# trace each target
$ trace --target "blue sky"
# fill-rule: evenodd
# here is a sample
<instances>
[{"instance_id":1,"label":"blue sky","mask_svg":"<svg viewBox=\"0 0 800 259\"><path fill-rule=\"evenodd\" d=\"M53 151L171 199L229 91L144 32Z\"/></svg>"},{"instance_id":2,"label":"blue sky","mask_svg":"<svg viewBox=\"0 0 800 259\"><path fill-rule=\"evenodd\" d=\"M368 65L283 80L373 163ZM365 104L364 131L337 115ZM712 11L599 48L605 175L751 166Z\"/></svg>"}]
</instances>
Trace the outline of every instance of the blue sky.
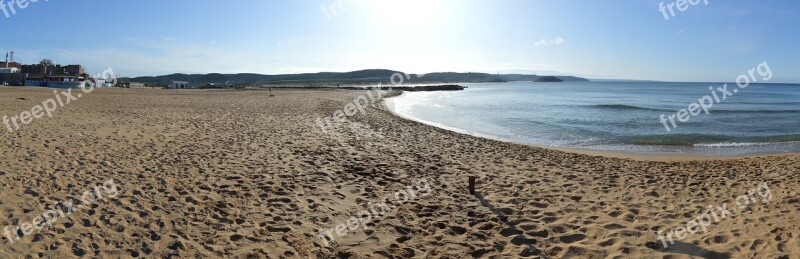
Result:
<instances>
[{"instance_id":1,"label":"blue sky","mask_svg":"<svg viewBox=\"0 0 800 259\"><path fill-rule=\"evenodd\" d=\"M124 1L92 0L40 0L12 13L0 13L0 51L14 50L18 61L31 64L47 57L64 64L79 63L95 73L109 67L124 76L155 75L174 73L232 73L247 72L269 74L329 71L347 71L371 68L386 68L412 73L443 71L470 72L519 72L560 73L597 78L637 79L675 81L731 81L763 61L767 61L775 75L773 82L800 82L800 15L800 0L710 0L707 6L703 1L665 20L657 0L629 0L611 1L577 0L298 0L291 1L255 0L222 1L184 0L161 1L153 0Z\"/></svg>"}]
</instances>

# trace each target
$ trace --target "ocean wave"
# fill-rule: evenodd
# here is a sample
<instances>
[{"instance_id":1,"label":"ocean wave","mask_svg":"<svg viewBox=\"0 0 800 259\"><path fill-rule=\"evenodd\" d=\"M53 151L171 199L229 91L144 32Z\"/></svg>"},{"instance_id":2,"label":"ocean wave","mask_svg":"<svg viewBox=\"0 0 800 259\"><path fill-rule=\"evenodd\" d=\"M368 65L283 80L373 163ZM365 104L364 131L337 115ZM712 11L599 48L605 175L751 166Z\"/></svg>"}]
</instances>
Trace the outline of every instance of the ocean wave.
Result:
<instances>
[{"instance_id":1,"label":"ocean wave","mask_svg":"<svg viewBox=\"0 0 800 259\"><path fill-rule=\"evenodd\" d=\"M721 143L703 143L695 144L692 146L697 147L740 147L757 146L761 146L765 145L776 144L777 143L752 143L744 142L746 143L728 142L723 142Z\"/></svg>"},{"instance_id":2,"label":"ocean wave","mask_svg":"<svg viewBox=\"0 0 800 259\"><path fill-rule=\"evenodd\" d=\"M709 111L710 113L735 114L733 113L746 114L772 114L795 113L800 113L800 110L795 109L783 110L742 110L720 109L715 109L712 107ZM601 104L597 105L592 105L591 107L604 109L621 110L633 110L656 111L669 112L676 113L679 109L667 109L651 108L631 105L619 104Z\"/></svg>"},{"instance_id":3,"label":"ocean wave","mask_svg":"<svg viewBox=\"0 0 800 259\"><path fill-rule=\"evenodd\" d=\"M766 104L773 105L800 105L800 102L769 102L769 103L761 101L760 102L740 101L734 101L732 102L727 102L731 104L736 104L753 105L751 104L760 105Z\"/></svg>"},{"instance_id":4,"label":"ocean wave","mask_svg":"<svg viewBox=\"0 0 800 259\"><path fill-rule=\"evenodd\" d=\"M753 137L743 138L734 136L707 134L671 134L669 135L642 135L623 138L623 142L630 144L641 145L687 146L702 147L736 147L757 146L781 144L800 144L800 135L788 135L764 137Z\"/></svg>"},{"instance_id":5,"label":"ocean wave","mask_svg":"<svg viewBox=\"0 0 800 259\"><path fill-rule=\"evenodd\" d=\"M592 107L605 109L624 110L640 110L659 111L670 111L665 109L650 108L631 105L619 104L601 104L599 105L593 105Z\"/></svg>"},{"instance_id":6,"label":"ocean wave","mask_svg":"<svg viewBox=\"0 0 800 259\"><path fill-rule=\"evenodd\" d=\"M643 135L624 137L621 140L625 143L639 145L653 145L676 146L692 146L699 143L712 143L729 141L736 138L729 136L705 134L671 134L667 135Z\"/></svg>"},{"instance_id":7,"label":"ocean wave","mask_svg":"<svg viewBox=\"0 0 800 259\"><path fill-rule=\"evenodd\" d=\"M698 147L741 147L760 146L786 144L792 145L793 144L800 144L800 141L786 141L782 142L731 142L709 143L700 143L692 145Z\"/></svg>"},{"instance_id":8,"label":"ocean wave","mask_svg":"<svg viewBox=\"0 0 800 259\"><path fill-rule=\"evenodd\" d=\"M709 110L711 114L716 113L748 113L746 114L755 113L775 114L786 113L800 113L800 110L714 110L713 108Z\"/></svg>"}]
</instances>

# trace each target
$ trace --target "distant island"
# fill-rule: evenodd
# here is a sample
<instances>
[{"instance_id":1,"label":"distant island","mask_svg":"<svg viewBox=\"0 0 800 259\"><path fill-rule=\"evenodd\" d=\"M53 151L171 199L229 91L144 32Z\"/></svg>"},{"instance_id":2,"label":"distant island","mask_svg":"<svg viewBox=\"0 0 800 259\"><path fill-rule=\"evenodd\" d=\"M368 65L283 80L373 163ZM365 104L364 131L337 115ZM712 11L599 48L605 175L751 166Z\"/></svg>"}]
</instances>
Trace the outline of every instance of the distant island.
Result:
<instances>
[{"instance_id":1,"label":"distant island","mask_svg":"<svg viewBox=\"0 0 800 259\"><path fill-rule=\"evenodd\" d=\"M176 74L157 76L150 76L130 78L129 81L141 82L153 87L169 85L172 81L179 81L202 85L210 84L217 85L269 85L282 86L299 85L315 87L330 87L354 85L365 85L382 83L386 85L391 84L390 78L395 74L403 72L381 69L370 69L343 73L335 72L307 73L299 74L267 75L250 73L230 74L213 73L209 74ZM402 80L405 85L412 84L444 84L467 83L503 82L520 81L536 81L543 78L556 78L562 81L589 81L588 79L570 76L562 76L552 77L534 75L510 74L466 73L443 72L424 74L410 74Z\"/></svg>"},{"instance_id":2,"label":"distant island","mask_svg":"<svg viewBox=\"0 0 800 259\"><path fill-rule=\"evenodd\" d=\"M535 82L563 82L565 81L557 77L553 76L545 76L537 79Z\"/></svg>"}]
</instances>

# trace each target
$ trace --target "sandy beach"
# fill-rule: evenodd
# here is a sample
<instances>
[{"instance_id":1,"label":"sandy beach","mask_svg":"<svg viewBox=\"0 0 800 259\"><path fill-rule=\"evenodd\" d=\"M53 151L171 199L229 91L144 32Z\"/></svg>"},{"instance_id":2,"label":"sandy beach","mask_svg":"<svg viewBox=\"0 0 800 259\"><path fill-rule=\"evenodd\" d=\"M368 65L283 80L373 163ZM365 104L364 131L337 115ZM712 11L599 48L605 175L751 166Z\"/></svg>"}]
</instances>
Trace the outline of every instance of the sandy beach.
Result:
<instances>
[{"instance_id":1,"label":"sandy beach","mask_svg":"<svg viewBox=\"0 0 800 259\"><path fill-rule=\"evenodd\" d=\"M0 206L3 231L0 258L144 257L323 258L409 258L800 258L800 154L718 159L655 159L598 153L580 154L478 138L447 131L394 116L379 100L369 96L369 105L343 122L320 127L317 119L333 116L364 95L366 91L279 89L269 91L125 89L97 89L51 114L11 132L4 129L0 135ZM0 116L19 114L53 97L53 89L0 87ZM74 201L81 209L50 215L52 227L34 228L46 224L36 218ZM477 176L476 195L468 193L468 176ZM96 196L91 204L81 202L87 190ZM22 230L27 221L34 229ZM24 233L17 241L14 232Z\"/></svg>"}]
</instances>

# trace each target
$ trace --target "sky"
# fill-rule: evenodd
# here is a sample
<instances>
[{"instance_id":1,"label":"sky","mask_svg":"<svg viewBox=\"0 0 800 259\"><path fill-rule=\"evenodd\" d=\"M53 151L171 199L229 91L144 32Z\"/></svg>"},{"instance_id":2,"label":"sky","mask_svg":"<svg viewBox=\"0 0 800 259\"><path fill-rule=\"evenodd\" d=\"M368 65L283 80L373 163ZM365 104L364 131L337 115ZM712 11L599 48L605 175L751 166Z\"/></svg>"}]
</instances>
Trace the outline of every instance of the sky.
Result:
<instances>
[{"instance_id":1,"label":"sky","mask_svg":"<svg viewBox=\"0 0 800 259\"><path fill-rule=\"evenodd\" d=\"M121 76L143 76L179 73L248 73L277 74L315 72L340 72L377 68L399 70L407 73L462 72L563 74L603 79L629 79L669 81L730 82L762 62L767 62L775 75L771 82L800 83L800 2L795 0L703 0L691 0L681 11L674 1L644 0L597 1L593 0L246 0L220 1L194 0L80 0L42 0L17 3L1 0L5 7L0 13L0 52L15 51L16 61L34 63L46 58L61 64L82 64L93 74L110 67Z\"/></svg>"}]
</instances>

